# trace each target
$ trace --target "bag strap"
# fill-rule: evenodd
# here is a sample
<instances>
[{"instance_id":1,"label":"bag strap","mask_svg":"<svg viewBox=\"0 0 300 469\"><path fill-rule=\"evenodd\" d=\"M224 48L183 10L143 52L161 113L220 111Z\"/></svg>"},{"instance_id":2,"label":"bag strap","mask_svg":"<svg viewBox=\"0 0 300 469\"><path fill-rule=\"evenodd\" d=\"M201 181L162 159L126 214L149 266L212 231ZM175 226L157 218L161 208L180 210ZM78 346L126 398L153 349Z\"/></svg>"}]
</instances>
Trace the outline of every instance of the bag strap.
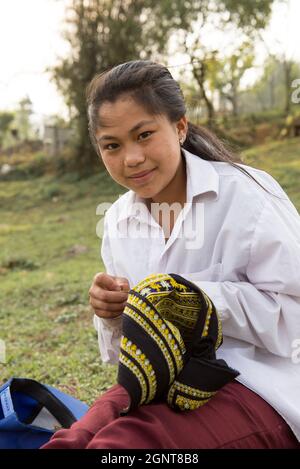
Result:
<instances>
[{"instance_id":1,"label":"bag strap","mask_svg":"<svg viewBox=\"0 0 300 469\"><path fill-rule=\"evenodd\" d=\"M50 390L43 385L37 381L31 379L17 378L13 378L10 386L11 394L16 391L21 392L33 398L40 403L40 408L45 407L53 415L63 428L68 428L77 420L76 418L66 405L61 402Z\"/></svg>"}]
</instances>

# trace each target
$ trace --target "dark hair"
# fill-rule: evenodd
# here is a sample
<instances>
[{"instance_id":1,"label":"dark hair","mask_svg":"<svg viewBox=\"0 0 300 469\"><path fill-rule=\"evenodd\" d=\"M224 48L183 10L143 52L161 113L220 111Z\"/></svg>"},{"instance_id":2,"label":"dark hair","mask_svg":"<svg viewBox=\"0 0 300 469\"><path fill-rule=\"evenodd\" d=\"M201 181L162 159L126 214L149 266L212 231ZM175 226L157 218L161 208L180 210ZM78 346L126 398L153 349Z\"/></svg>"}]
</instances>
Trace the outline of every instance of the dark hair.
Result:
<instances>
[{"instance_id":1,"label":"dark hair","mask_svg":"<svg viewBox=\"0 0 300 469\"><path fill-rule=\"evenodd\" d=\"M187 113L183 94L179 85L165 66L151 61L136 60L124 63L95 76L88 86L86 92L88 111L89 132L92 143L99 156L99 150L95 136L99 123L99 109L104 102L115 102L121 95L128 94L152 114L166 115L171 122L176 122ZM205 160L212 161L226 162L240 170L253 180L266 191L271 193L261 185L245 168L241 168L236 162L243 164L241 158L230 150L220 139L206 128L188 122L188 131L183 148Z\"/></svg>"}]
</instances>

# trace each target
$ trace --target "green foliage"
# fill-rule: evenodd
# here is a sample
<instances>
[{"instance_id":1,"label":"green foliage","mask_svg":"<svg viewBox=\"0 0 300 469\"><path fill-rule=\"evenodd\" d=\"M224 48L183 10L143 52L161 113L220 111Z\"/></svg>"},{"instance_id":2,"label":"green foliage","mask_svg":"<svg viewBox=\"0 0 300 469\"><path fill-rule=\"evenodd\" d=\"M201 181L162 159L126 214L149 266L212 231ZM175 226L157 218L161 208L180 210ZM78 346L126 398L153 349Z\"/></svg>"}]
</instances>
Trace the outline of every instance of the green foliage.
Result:
<instances>
[{"instance_id":1,"label":"green foliage","mask_svg":"<svg viewBox=\"0 0 300 469\"><path fill-rule=\"evenodd\" d=\"M11 271L20 270L35 270L39 268L39 264L28 259L24 258L10 258L10 259L3 261L1 266L2 270L2 272L6 270L13 270Z\"/></svg>"},{"instance_id":2,"label":"green foliage","mask_svg":"<svg viewBox=\"0 0 300 469\"><path fill-rule=\"evenodd\" d=\"M0 148L2 147L4 139L8 131L9 131L10 125L14 119L14 114L11 112L5 111L1 111L0 114Z\"/></svg>"},{"instance_id":3,"label":"green foliage","mask_svg":"<svg viewBox=\"0 0 300 469\"><path fill-rule=\"evenodd\" d=\"M63 193L59 184L55 182L49 185L46 185L43 189L44 198L47 199L51 199L54 197L56 197L62 195Z\"/></svg>"},{"instance_id":4,"label":"green foliage","mask_svg":"<svg viewBox=\"0 0 300 469\"><path fill-rule=\"evenodd\" d=\"M258 113L270 111L285 113L289 112L293 112L297 110L297 104L293 104L291 100L291 96L293 89L291 86L292 81L300 75L300 65L295 62L288 62L281 58L270 56L266 62L264 68L262 75L258 79L249 89L242 92L239 98L241 112L247 112Z\"/></svg>"},{"instance_id":5,"label":"green foliage","mask_svg":"<svg viewBox=\"0 0 300 469\"><path fill-rule=\"evenodd\" d=\"M248 34L254 34L260 29L264 29L270 17L272 5L274 2L274 0L260 0L256 1L242 0L224 0L221 2L217 2L223 4L224 10L229 12L229 16L228 21L232 21L237 24L239 28L241 28Z\"/></svg>"},{"instance_id":6,"label":"green foliage","mask_svg":"<svg viewBox=\"0 0 300 469\"><path fill-rule=\"evenodd\" d=\"M272 0L264 0L255 2L224 0L216 2L198 0L200 1L184 2L185 6L191 6L191 13L189 26L184 29L183 38L181 42L182 50L189 56L192 68L192 74L199 91L198 96L199 100L206 108L209 127L213 128L215 121L215 111L211 91L220 90L222 95L231 102L234 114L237 114L237 95L239 83L245 71L252 66L253 58L253 42L258 36L259 31L267 25L270 17ZM224 49L218 50L205 45L205 35L208 27L225 35L234 31L238 34L236 50L226 55Z\"/></svg>"},{"instance_id":7,"label":"green foliage","mask_svg":"<svg viewBox=\"0 0 300 469\"><path fill-rule=\"evenodd\" d=\"M0 148L3 147L3 149L10 148L16 145L32 140L36 140L36 133L29 118L33 112L32 109L32 103L29 97L27 96L20 100L16 108L13 112L4 111L0 112Z\"/></svg>"},{"instance_id":8,"label":"green foliage","mask_svg":"<svg viewBox=\"0 0 300 469\"><path fill-rule=\"evenodd\" d=\"M252 67L254 59L254 48L253 44L247 40L242 43L230 56L219 60L217 69L211 76L212 81L211 86L212 90L216 89L220 90L221 98L228 100L232 106L232 112L235 117L238 113L238 98L240 82L246 71L247 70Z\"/></svg>"},{"instance_id":9,"label":"green foliage","mask_svg":"<svg viewBox=\"0 0 300 469\"><path fill-rule=\"evenodd\" d=\"M37 152L29 152L25 151L19 154L13 154L9 156L5 157L1 157L0 165L5 163L11 165L12 169L9 173L5 174L0 174L0 181L8 181L30 179L41 176L49 171L54 162L53 159L48 157L43 153L39 151Z\"/></svg>"},{"instance_id":10,"label":"green foliage","mask_svg":"<svg viewBox=\"0 0 300 469\"><path fill-rule=\"evenodd\" d=\"M76 144L76 152L77 168L83 174L92 172L92 168L97 157L89 141L85 97L85 90L87 85L95 75L117 64L130 60L147 57L155 51L160 53L165 49L167 44L169 23L162 20L171 17L170 11L166 8L162 18L158 2L147 0L129 0L125 2L101 0L73 0L69 10L70 16L67 22L68 28L65 32L64 36L71 46L72 54L61 60L60 64L52 69L52 75L58 87L64 96L75 123L77 139Z\"/></svg>"},{"instance_id":11,"label":"green foliage","mask_svg":"<svg viewBox=\"0 0 300 469\"><path fill-rule=\"evenodd\" d=\"M185 32L183 42L185 50L192 60L197 59L200 65L193 67L194 77L200 88L199 99L203 100L208 109L210 117L213 117L213 106L205 88L205 82L213 80L215 61L212 51L205 51L200 40L201 34L196 34L196 40L192 46L186 49L186 34L198 31L208 24L215 24L216 16L218 17L218 30L222 30L229 25L242 29L243 33L251 37L268 22L272 0L262 0L258 2L241 1L237 2L226 0L215 2L208 0L172 0L165 0L158 2L154 0L129 0L122 2L115 0L73 0L68 9L67 27L64 36L71 46L71 54L52 69L52 75L58 87L65 98L76 126L76 168L83 174L92 172L93 165L97 157L89 141L85 99L85 90L87 85L95 75L120 63L131 60L149 58L164 62L165 60L171 34L177 32ZM246 60L238 73L246 69ZM234 68L238 68L238 62Z\"/></svg>"},{"instance_id":12,"label":"green foliage","mask_svg":"<svg viewBox=\"0 0 300 469\"><path fill-rule=\"evenodd\" d=\"M0 114L0 131L2 132L6 132L8 129L10 124L13 120L14 118L14 114L11 112L5 111L1 111Z\"/></svg>"}]
</instances>

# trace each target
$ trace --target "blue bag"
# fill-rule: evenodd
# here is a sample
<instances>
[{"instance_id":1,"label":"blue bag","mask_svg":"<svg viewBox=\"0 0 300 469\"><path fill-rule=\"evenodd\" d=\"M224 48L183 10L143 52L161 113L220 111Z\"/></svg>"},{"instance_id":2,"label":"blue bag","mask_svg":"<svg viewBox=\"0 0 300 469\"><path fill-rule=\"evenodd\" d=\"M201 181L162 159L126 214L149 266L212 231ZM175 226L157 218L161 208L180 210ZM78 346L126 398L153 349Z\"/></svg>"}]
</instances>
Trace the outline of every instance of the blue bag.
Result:
<instances>
[{"instance_id":1,"label":"blue bag","mask_svg":"<svg viewBox=\"0 0 300 469\"><path fill-rule=\"evenodd\" d=\"M0 449L35 449L39 448L49 440L56 430L63 428L69 428L73 423L81 418L88 411L88 406L79 400L60 391L50 386L42 384L35 380L23 378L12 378L0 387Z\"/></svg>"}]
</instances>

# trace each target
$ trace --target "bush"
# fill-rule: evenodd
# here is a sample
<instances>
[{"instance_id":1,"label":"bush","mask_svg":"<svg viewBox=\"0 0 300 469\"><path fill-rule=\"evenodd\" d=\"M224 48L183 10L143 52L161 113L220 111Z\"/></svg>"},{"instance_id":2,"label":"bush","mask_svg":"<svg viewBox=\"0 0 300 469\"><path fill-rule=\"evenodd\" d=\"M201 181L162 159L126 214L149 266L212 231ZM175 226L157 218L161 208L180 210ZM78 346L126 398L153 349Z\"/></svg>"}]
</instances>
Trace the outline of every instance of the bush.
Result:
<instances>
[{"instance_id":1,"label":"bush","mask_svg":"<svg viewBox=\"0 0 300 469\"><path fill-rule=\"evenodd\" d=\"M1 267L5 269L14 271L17 270L34 270L39 269L40 265L28 259L24 258L11 258L1 263Z\"/></svg>"},{"instance_id":2,"label":"bush","mask_svg":"<svg viewBox=\"0 0 300 469\"><path fill-rule=\"evenodd\" d=\"M59 184L55 183L52 183L44 187L42 191L43 199L51 199L54 197L55 197L59 196L63 194L63 192L60 187Z\"/></svg>"}]
</instances>

